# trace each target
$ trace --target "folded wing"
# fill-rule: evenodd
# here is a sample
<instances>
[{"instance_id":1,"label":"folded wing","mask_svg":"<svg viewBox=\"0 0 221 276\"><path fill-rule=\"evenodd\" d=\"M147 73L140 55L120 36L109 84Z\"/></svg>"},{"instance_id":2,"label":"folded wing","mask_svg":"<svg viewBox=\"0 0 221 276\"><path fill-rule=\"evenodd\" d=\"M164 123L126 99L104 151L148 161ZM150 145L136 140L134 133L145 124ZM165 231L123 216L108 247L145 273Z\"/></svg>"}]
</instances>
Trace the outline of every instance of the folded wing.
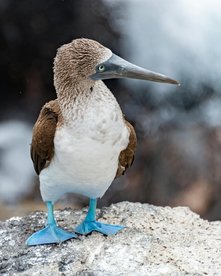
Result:
<instances>
[{"instance_id":1,"label":"folded wing","mask_svg":"<svg viewBox=\"0 0 221 276\"><path fill-rule=\"evenodd\" d=\"M36 173L40 174L41 170L48 166L54 154L54 137L59 118L61 115L60 108L57 99L49 102L44 105L34 126L31 147L31 156Z\"/></svg>"},{"instance_id":2,"label":"folded wing","mask_svg":"<svg viewBox=\"0 0 221 276\"><path fill-rule=\"evenodd\" d=\"M137 144L137 139L135 131L133 127L129 122L125 120L125 124L126 124L130 133L129 138L129 142L127 148L122 151L121 152L119 156L118 170L117 171L115 178L116 178L124 174L127 169L127 168L131 166L133 162Z\"/></svg>"}]
</instances>

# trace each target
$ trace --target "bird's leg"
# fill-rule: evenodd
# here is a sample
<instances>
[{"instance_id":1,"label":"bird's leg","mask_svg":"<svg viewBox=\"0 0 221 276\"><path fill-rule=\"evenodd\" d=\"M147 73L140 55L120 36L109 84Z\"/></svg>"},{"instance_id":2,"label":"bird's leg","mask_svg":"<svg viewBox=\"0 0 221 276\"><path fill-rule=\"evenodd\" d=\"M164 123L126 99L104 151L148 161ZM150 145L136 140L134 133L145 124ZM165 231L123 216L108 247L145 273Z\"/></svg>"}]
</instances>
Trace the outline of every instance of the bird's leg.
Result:
<instances>
[{"instance_id":1,"label":"bird's leg","mask_svg":"<svg viewBox=\"0 0 221 276\"><path fill-rule=\"evenodd\" d=\"M97 199L90 199L88 212L84 220L80 225L75 228L75 232L81 234L86 235L92 232L92 231L96 231L101 233L105 235L111 235L115 234L120 230L126 227L122 226L105 224L97 221L96 220L96 209Z\"/></svg>"},{"instance_id":2,"label":"bird's leg","mask_svg":"<svg viewBox=\"0 0 221 276\"><path fill-rule=\"evenodd\" d=\"M71 233L64 230L58 227L54 216L53 206L52 202L48 201L47 203L46 201L48 213L47 223L45 228L33 234L27 239L26 244L30 246L33 245L51 244L54 243L61 243L67 240L72 238L76 238L78 236L74 233Z\"/></svg>"}]
</instances>

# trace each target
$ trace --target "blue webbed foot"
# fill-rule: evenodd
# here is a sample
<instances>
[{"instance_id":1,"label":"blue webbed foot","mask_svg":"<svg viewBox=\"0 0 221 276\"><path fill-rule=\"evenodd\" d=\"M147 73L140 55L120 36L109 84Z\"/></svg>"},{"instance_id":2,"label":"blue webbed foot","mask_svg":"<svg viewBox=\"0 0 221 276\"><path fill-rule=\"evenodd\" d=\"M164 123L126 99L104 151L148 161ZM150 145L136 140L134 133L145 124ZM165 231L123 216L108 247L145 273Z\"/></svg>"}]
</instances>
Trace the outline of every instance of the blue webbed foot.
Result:
<instances>
[{"instance_id":1,"label":"blue webbed foot","mask_svg":"<svg viewBox=\"0 0 221 276\"><path fill-rule=\"evenodd\" d=\"M77 238L77 236L75 233L71 233L64 230L58 227L58 226L54 224L52 225L48 225L43 229L33 234L27 239L26 244L30 246L35 245L51 244L56 243L61 243L72 238Z\"/></svg>"},{"instance_id":2,"label":"blue webbed foot","mask_svg":"<svg viewBox=\"0 0 221 276\"><path fill-rule=\"evenodd\" d=\"M97 221L96 220L96 209L97 199L91 198L89 203L89 207L88 212L85 219L84 220L80 225L75 228L75 232L84 235L86 235L94 231L100 232L101 233L105 235L113 235L115 234L122 229L126 227L122 226L105 224Z\"/></svg>"},{"instance_id":3,"label":"blue webbed foot","mask_svg":"<svg viewBox=\"0 0 221 276\"><path fill-rule=\"evenodd\" d=\"M94 231L100 232L101 233L105 235L113 235L124 228L125 228L124 226L112 225L101 223L97 221L83 221L80 225L75 228L75 232L84 235L86 235Z\"/></svg>"},{"instance_id":4,"label":"blue webbed foot","mask_svg":"<svg viewBox=\"0 0 221 276\"><path fill-rule=\"evenodd\" d=\"M30 246L35 245L51 244L56 243L61 243L72 238L77 238L77 236L75 233L71 233L66 231L62 229L57 226L56 221L54 217L53 206L52 202L48 201L47 204L48 213L47 224L45 228L33 234L27 239L26 244Z\"/></svg>"}]
</instances>

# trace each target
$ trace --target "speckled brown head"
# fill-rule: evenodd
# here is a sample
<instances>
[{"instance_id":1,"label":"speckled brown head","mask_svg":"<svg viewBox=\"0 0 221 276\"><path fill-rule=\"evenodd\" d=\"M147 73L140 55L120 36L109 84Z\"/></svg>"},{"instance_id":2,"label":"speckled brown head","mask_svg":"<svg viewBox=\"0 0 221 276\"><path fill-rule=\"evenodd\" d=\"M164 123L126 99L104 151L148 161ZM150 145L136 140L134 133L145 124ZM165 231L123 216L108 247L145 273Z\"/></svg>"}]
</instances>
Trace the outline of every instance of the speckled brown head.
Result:
<instances>
[{"instance_id":1,"label":"speckled brown head","mask_svg":"<svg viewBox=\"0 0 221 276\"><path fill-rule=\"evenodd\" d=\"M179 82L161 74L150 71L132 64L112 53L111 50L103 46L94 40L82 38L73 40L72 42L64 45L58 49L54 62L54 81L56 89L60 90L67 86L82 83L82 81L91 80L95 81L99 80L115 78L130 78L175 84Z\"/></svg>"},{"instance_id":2,"label":"speckled brown head","mask_svg":"<svg viewBox=\"0 0 221 276\"><path fill-rule=\"evenodd\" d=\"M57 54L54 61L54 73L55 87L58 81L80 81L86 79L91 75L95 73L96 65L110 58L112 54L111 50L103 46L99 43L93 40L89 39L82 38L80 39L76 39L69 43L62 46L58 49Z\"/></svg>"}]
</instances>

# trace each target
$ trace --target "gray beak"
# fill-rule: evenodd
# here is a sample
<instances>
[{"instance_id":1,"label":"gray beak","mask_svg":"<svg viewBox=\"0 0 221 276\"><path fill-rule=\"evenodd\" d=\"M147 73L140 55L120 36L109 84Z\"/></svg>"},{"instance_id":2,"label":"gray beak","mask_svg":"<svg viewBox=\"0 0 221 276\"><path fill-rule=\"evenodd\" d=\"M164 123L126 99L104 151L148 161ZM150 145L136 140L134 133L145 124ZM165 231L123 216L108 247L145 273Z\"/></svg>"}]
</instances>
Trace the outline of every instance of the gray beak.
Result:
<instances>
[{"instance_id":1,"label":"gray beak","mask_svg":"<svg viewBox=\"0 0 221 276\"><path fill-rule=\"evenodd\" d=\"M125 60L114 54L108 60L96 66L96 73L90 77L94 80L100 80L116 78L128 78L146 80L157 82L160 82L174 84L179 85L179 82L175 80L164 75L147 70L141 67L135 65Z\"/></svg>"}]
</instances>

